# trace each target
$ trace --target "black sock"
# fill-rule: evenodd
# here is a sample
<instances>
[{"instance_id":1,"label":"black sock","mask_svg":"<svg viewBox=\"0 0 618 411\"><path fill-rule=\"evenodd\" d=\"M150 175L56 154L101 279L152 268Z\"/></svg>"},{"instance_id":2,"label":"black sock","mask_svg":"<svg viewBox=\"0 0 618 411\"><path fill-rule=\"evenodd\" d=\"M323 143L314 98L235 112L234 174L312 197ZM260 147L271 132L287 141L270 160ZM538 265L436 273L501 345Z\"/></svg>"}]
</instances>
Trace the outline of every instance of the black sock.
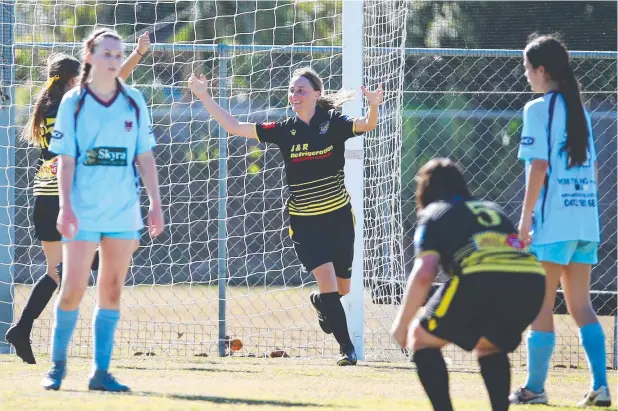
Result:
<instances>
[{"instance_id":1,"label":"black sock","mask_svg":"<svg viewBox=\"0 0 618 411\"><path fill-rule=\"evenodd\" d=\"M19 325L25 327L29 332L32 328L34 320L38 318L51 299L54 292L58 286L54 280L46 274L39 278L33 287L25 307L18 322Z\"/></svg>"},{"instance_id":2,"label":"black sock","mask_svg":"<svg viewBox=\"0 0 618 411\"><path fill-rule=\"evenodd\" d=\"M510 384L511 380L509 359L505 351L490 355L478 358L478 362L481 369L481 373L488 391L493 411L506 411L509 407L509 402L508 398L510 389Z\"/></svg>"},{"instance_id":3,"label":"black sock","mask_svg":"<svg viewBox=\"0 0 618 411\"><path fill-rule=\"evenodd\" d=\"M418 350L414 353L413 358L417 368L417 373L427 395L432 404L435 411L453 411L450 397L449 388L449 379L446 364L442 355L440 349L428 348Z\"/></svg>"},{"instance_id":4,"label":"black sock","mask_svg":"<svg viewBox=\"0 0 618 411\"><path fill-rule=\"evenodd\" d=\"M329 293L324 293L320 294L320 302L323 310L323 314L327 319L332 330L334 336L340 346L342 351L346 351L353 348L353 345L350 338L344 309L341 302L338 292L333 292Z\"/></svg>"}]
</instances>

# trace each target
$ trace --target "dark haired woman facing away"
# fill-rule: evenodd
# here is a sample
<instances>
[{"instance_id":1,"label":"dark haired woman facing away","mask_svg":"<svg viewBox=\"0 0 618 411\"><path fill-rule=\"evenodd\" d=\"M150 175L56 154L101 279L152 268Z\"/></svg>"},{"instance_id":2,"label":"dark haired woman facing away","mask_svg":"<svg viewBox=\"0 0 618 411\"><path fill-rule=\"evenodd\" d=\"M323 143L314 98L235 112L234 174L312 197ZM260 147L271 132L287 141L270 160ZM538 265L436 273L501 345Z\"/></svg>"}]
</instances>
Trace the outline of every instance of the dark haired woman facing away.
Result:
<instances>
[{"instance_id":1,"label":"dark haired woman facing away","mask_svg":"<svg viewBox=\"0 0 618 411\"><path fill-rule=\"evenodd\" d=\"M528 360L528 377L526 383L509 397L513 404L547 404L548 398L544 386L555 341L553 310L558 286L561 282L569 312L576 322L592 375L592 386L579 405L610 406L611 402L606 373L605 335L590 302L591 265L597 263L597 251L600 239L597 181L597 164L590 117L583 106L577 81L573 72L565 46L555 37L533 35L524 51L525 74L533 91L545 94L525 105L519 158L525 161L526 187L519 229L522 240L531 245L531 250L542 263L546 273L546 293L544 303L527 336Z\"/></svg>"}]
</instances>

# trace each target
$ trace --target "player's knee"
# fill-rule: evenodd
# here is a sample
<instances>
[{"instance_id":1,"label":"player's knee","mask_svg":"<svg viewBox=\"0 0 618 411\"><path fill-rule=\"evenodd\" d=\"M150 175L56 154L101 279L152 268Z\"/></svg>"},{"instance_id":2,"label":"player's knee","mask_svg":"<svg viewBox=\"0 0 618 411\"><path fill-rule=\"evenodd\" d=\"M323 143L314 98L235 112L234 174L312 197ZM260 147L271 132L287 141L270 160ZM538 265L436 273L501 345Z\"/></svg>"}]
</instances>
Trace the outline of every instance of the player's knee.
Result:
<instances>
[{"instance_id":1,"label":"player's knee","mask_svg":"<svg viewBox=\"0 0 618 411\"><path fill-rule=\"evenodd\" d=\"M60 295L58 298L58 303L60 308L67 311L74 310L78 308L82 298L84 292L78 288L74 287L72 288L65 285L61 291Z\"/></svg>"},{"instance_id":2,"label":"player's knee","mask_svg":"<svg viewBox=\"0 0 618 411\"><path fill-rule=\"evenodd\" d=\"M421 327L420 323L415 321L411 326L411 329L409 335L409 348L414 352L424 348L428 347L426 335L428 333Z\"/></svg>"},{"instance_id":3,"label":"player's knee","mask_svg":"<svg viewBox=\"0 0 618 411\"><path fill-rule=\"evenodd\" d=\"M596 314L594 311L590 302L587 304L582 304L578 306L574 307L569 307L569 311L571 315L575 321L578 327L591 323L596 321Z\"/></svg>"},{"instance_id":4,"label":"player's knee","mask_svg":"<svg viewBox=\"0 0 618 411\"><path fill-rule=\"evenodd\" d=\"M108 285L107 287L103 287L100 291L101 301L105 306L115 306L119 305L121 296L121 287L116 285L110 286ZM98 286L101 287L101 284Z\"/></svg>"}]
</instances>

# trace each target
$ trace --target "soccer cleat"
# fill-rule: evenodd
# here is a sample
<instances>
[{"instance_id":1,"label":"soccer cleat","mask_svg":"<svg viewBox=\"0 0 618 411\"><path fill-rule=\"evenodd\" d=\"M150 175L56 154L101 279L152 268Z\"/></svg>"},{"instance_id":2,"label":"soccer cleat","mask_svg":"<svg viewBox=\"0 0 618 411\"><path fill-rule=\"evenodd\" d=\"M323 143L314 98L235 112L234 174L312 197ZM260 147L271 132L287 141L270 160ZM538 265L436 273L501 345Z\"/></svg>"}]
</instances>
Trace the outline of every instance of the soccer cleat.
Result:
<instances>
[{"instance_id":1,"label":"soccer cleat","mask_svg":"<svg viewBox=\"0 0 618 411\"><path fill-rule=\"evenodd\" d=\"M66 375L66 361L60 361L53 363L51 368L43 379L41 385L44 389L49 390L57 390L60 388L62 381Z\"/></svg>"},{"instance_id":2,"label":"soccer cleat","mask_svg":"<svg viewBox=\"0 0 618 411\"><path fill-rule=\"evenodd\" d=\"M101 391L116 392L129 392L131 388L118 382L108 371L104 370L96 370L90 378L88 386L89 390Z\"/></svg>"},{"instance_id":3,"label":"soccer cleat","mask_svg":"<svg viewBox=\"0 0 618 411\"><path fill-rule=\"evenodd\" d=\"M330 325L327 320L326 316L321 312L321 305L319 299L319 292L314 291L310 293L310 299L311 303L316 311L318 315L319 324L324 333L331 334L332 332Z\"/></svg>"},{"instance_id":4,"label":"soccer cleat","mask_svg":"<svg viewBox=\"0 0 618 411\"><path fill-rule=\"evenodd\" d=\"M24 329L18 323L10 328L7 332L5 336L6 341L14 346L16 354L19 357L25 362L29 364L36 364L36 362L32 349L29 333L29 331Z\"/></svg>"},{"instance_id":5,"label":"soccer cleat","mask_svg":"<svg viewBox=\"0 0 618 411\"><path fill-rule=\"evenodd\" d=\"M352 366L357 364L357 357L354 348L352 347L353 348L347 350L341 349L340 351L341 355L337 362L338 367L339 366Z\"/></svg>"},{"instance_id":6,"label":"soccer cleat","mask_svg":"<svg viewBox=\"0 0 618 411\"><path fill-rule=\"evenodd\" d=\"M545 390L538 394L531 391L525 387L521 387L509 395L509 402L512 404L548 404L548 398L547 394Z\"/></svg>"},{"instance_id":7,"label":"soccer cleat","mask_svg":"<svg viewBox=\"0 0 618 411\"><path fill-rule=\"evenodd\" d=\"M591 391L587 393L584 397L585 398L576 405L579 407L593 406L604 407L609 407L611 404L611 396L608 387L602 386L597 390Z\"/></svg>"}]
</instances>

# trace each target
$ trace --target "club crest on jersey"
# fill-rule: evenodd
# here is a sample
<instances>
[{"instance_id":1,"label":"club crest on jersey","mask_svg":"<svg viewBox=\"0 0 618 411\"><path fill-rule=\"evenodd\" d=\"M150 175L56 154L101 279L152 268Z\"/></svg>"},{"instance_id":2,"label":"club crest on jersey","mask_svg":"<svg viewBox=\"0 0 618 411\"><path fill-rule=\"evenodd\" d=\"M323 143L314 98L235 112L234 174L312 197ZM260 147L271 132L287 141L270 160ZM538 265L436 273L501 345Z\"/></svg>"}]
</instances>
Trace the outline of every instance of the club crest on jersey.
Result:
<instances>
[{"instance_id":1,"label":"club crest on jersey","mask_svg":"<svg viewBox=\"0 0 618 411\"><path fill-rule=\"evenodd\" d=\"M60 131L54 130L51 135L52 138L55 139L62 139L62 138L64 134Z\"/></svg>"},{"instance_id":2,"label":"club crest on jersey","mask_svg":"<svg viewBox=\"0 0 618 411\"><path fill-rule=\"evenodd\" d=\"M125 120L124 123L125 131L131 131L133 127L133 123L134 122Z\"/></svg>"},{"instance_id":3,"label":"club crest on jersey","mask_svg":"<svg viewBox=\"0 0 618 411\"><path fill-rule=\"evenodd\" d=\"M319 134L322 135L326 134L328 132L330 121L329 123L328 121L321 124L320 123L319 130Z\"/></svg>"},{"instance_id":4,"label":"club crest on jersey","mask_svg":"<svg viewBox=\"0 0 618 411\"><path fill-rule=\"evenodd\" d=\"M290 132L292 136L295 136L296 134L296 130L294 129L293 128Z\"/></svg>"}]
</instances>

